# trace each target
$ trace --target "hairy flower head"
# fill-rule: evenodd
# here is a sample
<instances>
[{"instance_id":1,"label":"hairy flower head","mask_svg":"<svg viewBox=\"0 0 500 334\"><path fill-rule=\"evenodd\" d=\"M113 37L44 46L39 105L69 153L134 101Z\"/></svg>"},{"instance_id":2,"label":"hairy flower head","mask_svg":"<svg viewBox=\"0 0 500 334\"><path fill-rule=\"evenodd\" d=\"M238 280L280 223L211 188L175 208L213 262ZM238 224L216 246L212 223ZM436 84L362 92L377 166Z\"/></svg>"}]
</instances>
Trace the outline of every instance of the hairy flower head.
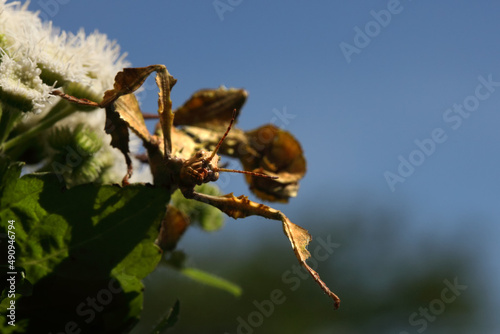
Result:
<instances>
[{"instance_id":1,"label":"hairy flower head","mask_svg":"<svg viewBox=\"0 0 500 334\"><path fill-rule=\"evenodd\" d=\"M50 94L52 90L57 89L75 97L88 99L99 102L104 92L112 87L116 73L131 65L125 60L126 54L122 53L118 44L97 31L87 34L81 28L76 34L63 31L53 26L52 22L43 22L37 12L28 11L29 1L22 4L18 1L10 2L0 0L0 103L4 111L16 111L25 115L16 124L16 135L34 127L46 120L48 115L52 116L64 110L64 117L37 137L36 150L43 148L43 155L48 166L55 161L64 162L64 151L53 147L54 137L65 135L65 141L76 145L82 141L76 136L92 132L92 142L98 150L86 155L81 166L67 166L73 172L64 174L70 177L79 173L85 177L72 183L100 181L117 182L124 176L126 168L123 159L118 151L110 146L111 137L104 132L105 118L103 109L90 110L67 102ZM54 131L54 128L64 128L64 131ZM72 134L74 139L67 138Z\"/></svg>"}]
</instances>

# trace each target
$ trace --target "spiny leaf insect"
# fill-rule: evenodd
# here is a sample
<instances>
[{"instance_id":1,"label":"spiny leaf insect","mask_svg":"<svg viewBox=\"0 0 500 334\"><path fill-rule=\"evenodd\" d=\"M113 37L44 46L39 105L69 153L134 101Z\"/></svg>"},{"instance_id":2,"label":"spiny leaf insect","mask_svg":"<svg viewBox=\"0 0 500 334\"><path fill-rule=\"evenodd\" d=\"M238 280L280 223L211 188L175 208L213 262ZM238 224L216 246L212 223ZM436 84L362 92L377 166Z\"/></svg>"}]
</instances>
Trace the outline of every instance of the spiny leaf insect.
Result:
<instances>
[{"instance_id":1,"label":"spiny leaf insect","mask_svg":"<svg viewBox=\"0 0 500 334\"><path fill-rule=\"evenodd\" d=\"M287 216L280 211L263 204L251 201L244 195L235 197L232 193L220 196L207 195L196 191L194 186L218 180L219 172L232 172L248 174L258 177L276 179L276 177L252 171L239 171L222 168L218 166L219 157L217 153L229 132L236 117L236 113L234 109L229 126L213 151L196 150L190 158L184 159L173 155L173 145L172 134L175 115L172 111L172 104L170 98L170 92L176 81L169 73L164 65L152 65L147 67L137 68L126 68L117 73L113 89L106 91L100 103L68 95L55 89L52 94L77 104L102 108L106 110L107 125L112 124L107 130L112 138L111 144L124 154L128 169L127 173L123 179L122 183L125 187L132 172L132 164L129 156L128 139L128 129L134 131L142 140L147 152L155 186L163 187L170 192L180 189L184 197L202 202L215 207L235 219L255 215L282 222L283 230L288 239L299 262L309 273L325 293L334 300L335 309L339 307L340 301L339 297L329 289L325 283L320 279L319 274L305 262L310 256L307 246L312 238L307 230L291 222ZM161 135L155 134L150 134L145 125L143 116L136 99L132 93L140 87L152 72L156 72L156 82L159 88L158 109L158 116L161 128Z\"/></svg>"}]
</instances>

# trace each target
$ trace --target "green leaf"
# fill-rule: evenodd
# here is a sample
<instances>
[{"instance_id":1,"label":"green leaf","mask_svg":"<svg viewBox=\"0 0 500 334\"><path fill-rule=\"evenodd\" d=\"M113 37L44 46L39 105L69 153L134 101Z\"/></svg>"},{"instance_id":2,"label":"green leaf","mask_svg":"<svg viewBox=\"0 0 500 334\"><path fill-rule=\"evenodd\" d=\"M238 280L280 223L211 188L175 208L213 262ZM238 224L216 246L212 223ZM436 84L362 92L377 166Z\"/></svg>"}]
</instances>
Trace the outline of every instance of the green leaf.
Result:
<instances>
[{"instance_id":1,"label":"green leaf","mask_svg":"<svg viewBox=\"0 0 500 334\"><path fill-rule=\"evenodd\" d=\"M225 279L198 269L186 267L179 270L182 274L200 283L216 288L223 290L237 297L241 295L242 291L241 287Z\"/></svg>"},{"instance_id":2,"label":"green leaf","mask_svg":"<svg viewBox=\"0 0 500 334\"><path fill-rule=\"evenodd\" d=\"M154 334L159 334L174 326L178 320L179 316L180 308L180 304L179 300L177 300L174 305L169 311L166 315L161 321L154 329L151 333Z\"/></svg>"},{"instance_id":3,"label":"green leaf","mask_svg":"<svg viewBox=\"0 0 500 334\"><path fill-rule=\"evenodd\" d=\"M197 201L185 198L180 191L176 191L172 196L172 205L187 215L192 223L198 223L203 230L210 232L220 229L224 223L224 216L220 210L210 205ZM195 187L195 191L209 195L217 196L221 195L221 193L217 186L206 183Z\"/></svg>"},{"instance_id":4,"label":"green leaf","mask_svg":"<svg viewBox=\"0 0 500 334\"><path fill-rule=\"evenodd\" d=\"M241 296L242 291L241 287L225 279L219 277L213 274L194 268L185 266L186 261L187 257L183 251L174 251L169 253L169 257L163 257L161 264L174 269L182 274L187 277L200 283L219 289L223 290L232 294L237 297Z\"/></svg>"},{"instance_id":5,"label":"green leaf","mask_svg":"<svg viewBox=\"0 0 500 334\"><path fill-rule=\"evenodd\" d=\"M88 184L74 187L68 190L53 174L30 174L20 178L21 164L8 165L0 158L0 233L7 232L8 220L14 220L16 254L15 265L25 268L26 278L33 286L32 296L16 296L16 328L20 331L21 319L25 320L26 332L54 333L74 331L97 333L120 333L130 330L136 323L142 310L143 288L141 280L153 270L161 259L161 251L154 243L160 223L170 196L166 190L146 185L131 185L123 188L113 185L96 185ZM9 326L2 322L0 326L0 332L7 332ZM4 243L0 243L2 254L7 254ZM0 309L1 314L5 314L5 309Z\"/></svg>"}]
</instances>

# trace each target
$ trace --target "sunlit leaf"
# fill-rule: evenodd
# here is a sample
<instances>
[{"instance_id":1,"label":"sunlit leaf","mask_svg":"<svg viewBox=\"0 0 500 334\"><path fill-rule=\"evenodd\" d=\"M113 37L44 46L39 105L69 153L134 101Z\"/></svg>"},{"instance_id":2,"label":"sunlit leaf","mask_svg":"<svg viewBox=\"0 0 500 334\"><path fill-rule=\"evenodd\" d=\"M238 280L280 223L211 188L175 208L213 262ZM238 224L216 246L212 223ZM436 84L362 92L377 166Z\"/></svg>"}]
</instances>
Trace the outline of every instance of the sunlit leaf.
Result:
<instances>
[{"instance_id":1,"label":"sunlit leaf","mask_svg":"<svg viewBox=\"0 0 500 334\"><path fill-rule=\"evenodd\" d=\"M189 217L190 222L197 224L204 230L210 232L220 229L224 223L224 218L221 212L216 208L207 204L185 198L180 191L177 191L172 195L171 204L180 210ZM196 191L206 194L216 196L221 194L220 190L215 185L207 184L203 184L195 188Z\"/></svg>"},{"instance_id":2,"label":"sunlit leaf","mask_svg":"<svg viewBox=\"0 0 500 334\"><path fill-rule=\"evenodd\" d=\"M74 321L77 326L85 332L100 333L121 333L128 330L138 321L142 306L142 279L154 269L161 258L161 251L154 243L165 206L169 199L169 193L161 189L143 185L133 185L123 188L117 186L88 184L74 187L68 190L53 174L31 174L19 178L21 167L16 165L6 168L6 161L1 161L0 170L8 176L2 180L0 191L0 233L5 233L8 220L14 220L16 237L16 264L26 269L26 277L33 285L33 294L28 297L22 296L16 304L16 316L20 319L29 319L28 332L63 332L68 322ZM96 313L88 303L88 298L95 298L104 311Z\"/></svg>"}]
</instances>

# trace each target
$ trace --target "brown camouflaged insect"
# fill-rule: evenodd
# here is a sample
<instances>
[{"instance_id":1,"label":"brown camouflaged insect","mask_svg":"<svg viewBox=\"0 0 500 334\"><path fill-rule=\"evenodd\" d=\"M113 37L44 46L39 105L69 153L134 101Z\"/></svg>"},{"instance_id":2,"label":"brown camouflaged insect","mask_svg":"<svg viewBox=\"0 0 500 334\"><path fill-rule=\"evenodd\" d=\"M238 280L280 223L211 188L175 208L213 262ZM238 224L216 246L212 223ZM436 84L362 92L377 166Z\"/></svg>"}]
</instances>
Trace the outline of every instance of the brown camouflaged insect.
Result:
<instances>
[{"instance_id":1,"label":"brown camouflaged insect","mask_svg":"<svg viewBox=\"0 0 500 334\"><path fill-rule=\"evenodd\" d=\"M227 129L213 151L197 150L190 157L186 158L175 156L172 149L173 144L172 135L175 115L172 111L172 104L170 98L170 92L176 81L169 73L164 65L153 65L142 68L126 68L116 75L113 89L106 91L100 103L81 98L74 97L57 90L51 93L71 102L86 106L97 107L106 109L107 125L106 130L112 137L111 144L123 152L128 167L128 171L122 182L125 187L132 172L132 166L128 148L128 129L134 131L142 140L147 152L155 186L165 187L170 192L180 189L184 197L202 202L213 206L235 219L255 215L282 222L284 232L290 241L295 254L299 262L309 273L325 293L329 295L334 301L335 308L339 308L340 300L336 294L331 291L318 275L305 261L311 256L306 247L312 238L305 229L293 223L280 211L263 204L251 201L244 195L235 197L232 193L220 196L214 196L201 193L195 191L195 186L218 180L220 172L231 172L242 173L263 179L276 180L276 176L253 171L241 171L223 168L218 166L219 157L217 153L227 136L236 117L236 110L234 110ZM158 115L161 130L161 134L150 134L145 125L143 116L136 100L132 93L140 87L152 72L157 72L156 81L159 88Z\"/></svg>"}]
</instances>

